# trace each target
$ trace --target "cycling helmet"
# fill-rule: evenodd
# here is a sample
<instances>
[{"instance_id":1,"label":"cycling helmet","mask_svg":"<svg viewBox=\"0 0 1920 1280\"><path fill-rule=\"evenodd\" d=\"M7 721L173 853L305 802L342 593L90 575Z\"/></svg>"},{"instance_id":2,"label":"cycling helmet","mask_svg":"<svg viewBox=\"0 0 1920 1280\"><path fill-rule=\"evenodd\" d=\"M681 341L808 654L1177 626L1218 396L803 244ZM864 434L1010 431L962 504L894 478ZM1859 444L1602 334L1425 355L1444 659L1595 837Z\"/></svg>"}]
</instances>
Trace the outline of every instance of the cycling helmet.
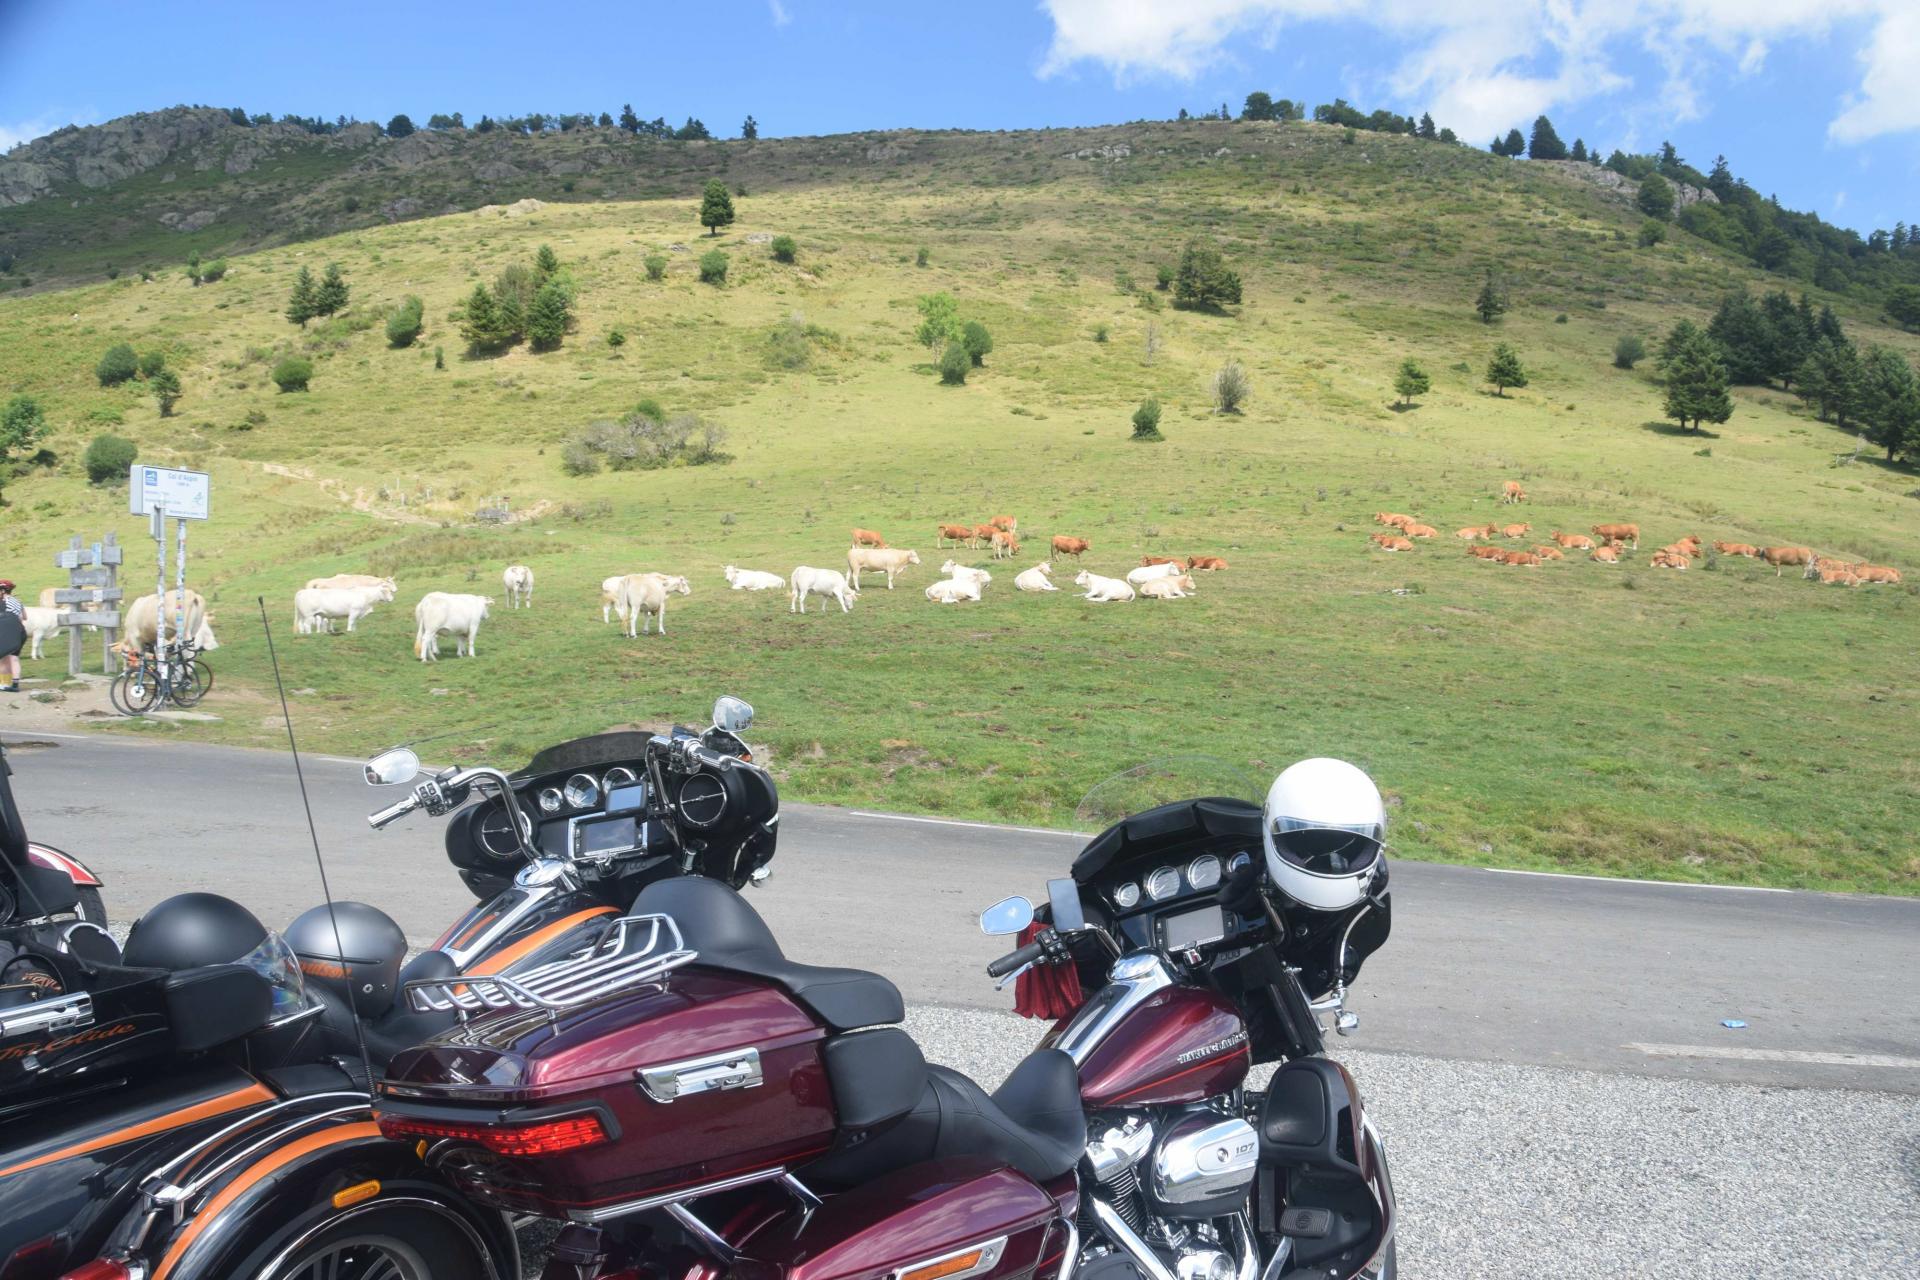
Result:
<instances>
[{"instance_id":1,"label":"cycling helmet","mask_svg":"<svg viewBox=\"0 0 1920 1280\"><path fill-rule=\"evenodd\" d=\"M1269 879L1282 894L1304 907L1337 912L1362 900L1377 869L1383 864L1386 817L1380 792L1366 773L1350 763L1330 758L1313 758L1291 765L1274 780L1263 807L1262 836Z\"/></svg>"},{"instance_id":2,"label":"cycling helmet","mask_svg":"<svg viewBox=\"0 0 1920 1280\"><path fill-rule=\"evenodd\" d=\"M299 965L292 950L280 935L265 928L252 913L238 903L215 894L195 892L178 895L159 903L133 925L122 956L126 966L178 970L221 964L237 964L259 973L272 988L272 1020L276 1022L304 1010L308 1005Z\"/></svg>"}]
</instances>

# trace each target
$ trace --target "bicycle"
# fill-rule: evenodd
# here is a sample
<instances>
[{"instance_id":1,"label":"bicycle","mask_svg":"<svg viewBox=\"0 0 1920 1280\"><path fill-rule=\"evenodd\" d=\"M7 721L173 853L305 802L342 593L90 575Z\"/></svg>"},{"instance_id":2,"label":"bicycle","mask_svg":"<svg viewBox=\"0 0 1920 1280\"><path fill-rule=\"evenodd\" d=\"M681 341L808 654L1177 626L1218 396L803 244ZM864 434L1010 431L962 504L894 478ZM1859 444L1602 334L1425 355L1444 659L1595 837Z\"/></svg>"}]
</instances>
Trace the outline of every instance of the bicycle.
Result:
<instances>
[{"instance_id":1,"label":"bicycle","mask_svg":"<svg viewBox=\"0 0 1920 1280\"><path fill-rule=\"evenodd\" d=\"M109 689L109 697L115 709L128 716L144 715L159 703L165 702L184 709L198 704L213 687L214 676L211 668L191 644L179 645L163 664L151 648L145 648L137 655L127 656L127 668L117 676Z\"/></svg>"}]
</instances>

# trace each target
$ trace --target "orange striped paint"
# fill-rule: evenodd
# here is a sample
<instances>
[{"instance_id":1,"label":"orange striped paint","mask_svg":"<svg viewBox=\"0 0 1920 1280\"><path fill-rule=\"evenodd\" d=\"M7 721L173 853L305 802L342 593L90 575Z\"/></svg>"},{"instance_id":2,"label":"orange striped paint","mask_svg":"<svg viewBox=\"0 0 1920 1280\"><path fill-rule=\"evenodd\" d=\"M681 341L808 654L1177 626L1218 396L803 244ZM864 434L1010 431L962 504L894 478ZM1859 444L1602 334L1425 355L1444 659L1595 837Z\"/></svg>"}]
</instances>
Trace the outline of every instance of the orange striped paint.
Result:
<instances>
[{"instance_id":1,"label":"orange striped paint","mask_svg":"<svg viewBox=\"0 0 1920 1280\"><path fill-rule=\"evenodd\" d=\"M584 921L597 917L616 914L614 907L600 906L573 913L537 930L515 943L480 959L469 973L470 977L501 973L518 961Z\"/></svg>"},{"instance_id":2,"label":"orange striped paint","mask_svg":"<svg viewBox=\"0 0 1920 1280\"><path fill-rule=\"evenodd\" d=\"M182 1109L0 1169L0 1178L57 1161L118 1145L218 1116L272 1101L275 1095L262 1085L254 1084Z\"/></svg>"},{"instance_id":3,"label":"orange striped paint","mask_svg":"<svg viewBox=\"0 0 1920 1280\"><path fill-rule=\"evenodd\" d=\"M313 1152L344 1143L379 1137L378 1126L371 1122L358 1122L313 1133L275 1148L233 1179L206 1203L169 1247L153 1275L153 1280L166 1280L202 1230L216 1220L219 1214L254 1185L281 1168Z\"/></svg>"}]
</instances>

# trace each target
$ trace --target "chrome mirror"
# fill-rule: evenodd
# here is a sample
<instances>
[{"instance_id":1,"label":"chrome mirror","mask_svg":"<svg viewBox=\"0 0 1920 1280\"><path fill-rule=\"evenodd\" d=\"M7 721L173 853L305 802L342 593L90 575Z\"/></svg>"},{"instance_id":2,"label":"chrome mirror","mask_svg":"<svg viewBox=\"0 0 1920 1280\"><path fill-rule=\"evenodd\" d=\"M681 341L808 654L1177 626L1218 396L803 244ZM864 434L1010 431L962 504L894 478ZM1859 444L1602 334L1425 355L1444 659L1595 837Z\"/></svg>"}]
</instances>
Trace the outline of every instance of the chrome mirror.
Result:
<instances>
[{"instance_id":1,"label":"chrome mirror","mask_svg":"<svg viewBox=\"0 0 1920 1280\"><path fill-rule=\"evenodd\" d=\"M736 697L722 696L714 704L712 721L715 726L729 733L738 734L746 730L753 722L754 712L750 704Z\"/></svg>"},{"instance_id":2,"label":"chrome mirror","mask_svg":"<svg viewBox=\"0 0 1920 1280\"><path fill-rule=\"evenodd\" d=\"M421 764L417 754L408 748L398 747L381 753L368 760L364 767L364 774L367 784L376 786L397 784L411 781L421 772Z\"/></svg>"},{"instance_id":3,"label":"chrome mirror","mask_svg":"<svg viewBox=\"0 0 1920 1280\"><path fill-rule=\"evenodd\" d=\"M993 935L1017 934L1034 921L1034 905L1024 897L1014 896L1003 900L986 909L980 916L980 926L984 934Z\"/></svg>"}]
</instances>

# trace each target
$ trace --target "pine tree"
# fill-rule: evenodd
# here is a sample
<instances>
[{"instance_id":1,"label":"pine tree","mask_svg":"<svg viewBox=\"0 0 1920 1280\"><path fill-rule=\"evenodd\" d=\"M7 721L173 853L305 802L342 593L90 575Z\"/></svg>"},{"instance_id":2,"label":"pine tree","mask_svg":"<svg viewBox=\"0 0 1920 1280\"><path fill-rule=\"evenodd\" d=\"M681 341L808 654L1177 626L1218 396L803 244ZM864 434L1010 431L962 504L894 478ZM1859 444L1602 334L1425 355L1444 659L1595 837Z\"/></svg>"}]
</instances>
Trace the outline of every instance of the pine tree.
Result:
<instances>
[{"instance_id":1,"label":"pine tree","mask_svg":"<svg viewBox=\"0 0 1920 1280\"><path fill-rule=\"evenodd\" d=\"M347 307L350 290L337 263L329 263L320 283L314 293L314 314L321 316L332 316Z\"/></svg>"},{"instance_id":2,"label":"pine tree","mask_svg":"<svg viewBox=\"0 0 1920 1280\"><path fill-rule=\"evenodd\" d=\"M1508 302L1504 291L1497 283L1493 273L1490 269L1474 304L1476 310L1484 324L1490 325L1508 309Z\"/></svg>"},{"instance_id":3,"label":"pine tree","mask_svg":"<svg viewBox=\"0 0 1920 1280\"><path fill-rule=\"evenodd\" d=\"M1776 372L1776 336L1774 328L1765 312L1743 290L1726 295L1706 331L1723 352L1726 367L1731 380L1737 385L1765 385Z\"/></svg>"},{"instance_id":4,"label":"pine tree","mask_svg":"<svg viewBox=\"0 0 1920 1280\"><path fill-rule=\"evenodd\" d=\"M702 225L708 227L710 235L717 235L718 228L731 224L736 219L731 197L724 182L717 178L708 180L704 187L699 219Z\"/></svg>"},{"instance_id":5,"label":"pine tree","mask_svg":"<svg viewBox=\"0 0 1920 1280\"><path fill-rule=\"evenodd\" d=\"M1550 121L1545 115L1540 115L1534 123L1527 153L1530 158L1536 160L1563 160L1567 158L1567 149L1555 131Z\"/></svg>"},{"instance_id":6,"label":"pine tree","mask_svg":"<svg viewBox=\"0 0 1920 1280\"><path fill-rule=\"evenodd\" d=\"M1523 388L1528 385L1529 379L1517 354L1505 342L1497 345L1487 367L1485 380L1496 387L1496 396L1504 397L1504 392L1507 387Z\"/></svg>"},{"instance_id":7,"label":"pine tree","mask_svg":"<svg viewBox=\"0 0 1920 1280\"><path fill-rule=\"evenodd\" d=\"M1402 402L1410 405L1415 398L1426 394L1430 388L1430 379L1416 360L1410 357L1403 361L1396 373L1394 381L1394 387Z\"/></svg>"},{"instance_id":8,"label":"pine tree","mask_svg":"<svg viewBox=\"0 0 1920 1280\"><path fill-rule=\"evenodd\" d=\"M1526 141L1518 129L1514 128L1509 131L1504 141L1504 154L1509 157L1518 157L1524 154L1526 150Z\"/></svg>"},{"instance_id":9,"label":"pine tree","mask_svg":"<svg viewBox=\"0 0 1920 1280\"><path fill-rule=\"evenodd\" d=\"M1587 162L1590 158L1583 139L1577 137L1570 152L1570 159L1577 162Z\"/></svg>"},{"instance_id":10,"label":"pine tree","mask_svg":"<svg viewBox=\"0 0 1920 1280\"><path fill-rule=\"evenodd\" d=\"M462 336L470 350L477 352L488 351L502 344L499 315L493 294L484 283L476 283L466 303L460 326Z\"/></svg>"},{"instance_id":11,"label":"pine tree","mask_svg":"<svg viewBox=\"0 0 1920 1280\"><path fill-rule=\"evenodd\" d=\"M539 289L527 314L526 329L532 347L540 352L560 347L568 322L568 302L564 290L556 283L549 281Z\"/></svg>"},{"instance_id":12,"label":"pine tree","mask_svg":"<svg viewBox=\"0 0 1920 1280\"><path fill-rule=\"evenodd\" d=\"M1736 184L1724 155L1717 155L1707 179L1707 186L1723 201L1730 199Z\"/></svg>"},{"instance_id":13,"label":"pine tree","mask_svg":"<svg viewBox=\"0 0 1920 1280\"><path fill-rule=\"evenodd\" d=\"M289 321L303 326L310 319L319 314L316 307L317 289L309 268L302 265L296 278L285 314Z\"/></svg>"},{"instance_id":14,"label":"pine tree","mask_svg":"<svg viewBox=\"0 0 1920 1280\"><path fill-rule=\"evenodd\" d=\"M1760 307L1770 329L1768 374L1786 389L1791 389L1792 381L1810 349L1814 337L1789 295L1782 289L1763 296Z\"/></svg>"},{"instance_id":15,"label":"pine tree","mask_svg":"<svg viewBox=\"0 0 1920 1280\"><path fill-rule=\"evenodd\" d=\"M1731 416L1732 404L1728 389L1728 372L1714 343L1696 330L1678 349L1666 369L1665 415L1687 429L1698 430L1702 422L1724 423Z\"/></svg>"},{"instance_id":16,"label":"pine tree","mask_svg":"<svg viewBox=\"0 0 1920 1280\"><path fill-rule=\"evenodd\" d=\"M758 136L758 123L750 113L743 123L741 130L741 138L748 140L755 140Z\"/></svg>"},{"instance_id":17,"label":"pine tree","mask_svg":"<svg viewBox=\"0 0 1920 1280\"><path fill-rule=\"evenodd\" d=\"M1672 186L1658 174L1649 174L1641 181L1636 197L1637 208L1648 217L1662 221L1670 220L1673 214L1675 198Z\"/></svg>"},{"instance_id":18,"label":"pine tree","mask_svg":"<svg viewBox=\"0 0 1920 1280\"><path fill-rule=\"evenodd\" d=\"M1860 416L1866 428L1865 434L1872 443L1884 449L1889 463L1901 455L1912 456L1920 454L1920 380L1904 354L1887 347L1874 345L1867 353L1861 364Z\"/></svg>"},{"instance_id":19,"label":"pine tree","mask_svg":"<svg viewBox=\"0 0 1920 1280\"><path fill-rule=\"evenodd\" d=\"M536 280L542 284L556 274L560 268L557 257L549 245L543 243L537 251L535 261Z\"/></svg>"},{"instance_id":20,"label":"pine tree","mask_svg":"<svg viewBox=\"0 0 1920 1280\"><path fill-rule=\"evenodd\" d=\"M640 129L640 121L630 103L624 104L618 123L620 128L632 134L637 134Z\"/></svg>"},{"instance_id":21,"label":"pine tree","mask_svg":"<svg viewBox=\"0 0 1920 1280\"><path fill-rule=\"evenodd\" d=\"M161 418L171 416L174 408L182 393L181 383L177 374L172 369L162 368L148 379L150 389L156 398Z\"/></svg>"},{"instance_id":22,"label":"pine tree","mask_svg":"<svg viewBox=\"0 0 1920 1280\"><path fill-rule=\"evenodd\" d=\"M1417 128L1417 136L1423 139L1432 140L1437 139L1437 129L1431 114L1423 112Z\"/></svg>"}]
</instances>

